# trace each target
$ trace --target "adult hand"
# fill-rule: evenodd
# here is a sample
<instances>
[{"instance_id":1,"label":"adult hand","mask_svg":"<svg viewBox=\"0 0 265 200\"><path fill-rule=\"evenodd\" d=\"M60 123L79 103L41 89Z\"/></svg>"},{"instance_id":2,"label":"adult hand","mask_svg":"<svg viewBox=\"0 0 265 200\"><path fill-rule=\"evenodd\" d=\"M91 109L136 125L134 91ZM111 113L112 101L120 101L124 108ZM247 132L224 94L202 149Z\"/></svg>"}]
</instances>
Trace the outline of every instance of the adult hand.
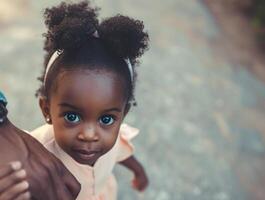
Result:
<instances>
[{"instance_id":1,"label":"adult hand","mask_svg":"<svg viewBox=\"0 0 265 200\"><path fill-rule=\"evenodd\" d=\"M21 199L25 199L29 196L28 189L33 200L75 200L80 190L80 185L70 172L66 168L56 157L46 150L44 146L31 136L14 126L7 118L7 108L6 110L7 100L0 90L0 166L4 166L0 170L0 199L3 200L14 199L14 197ZM9 166L4 165L13 161L20 161L21 165L17 164ZM22 168L25 170L16 171ZM25 182L25 177L28 182Z\"/></svg>"},{"instance_id":2,"label":"adult hand","mask_svg":"<svg viewBox=\"0 0 265 200\"><path fill-rule=\"evenodd\" d=\"M13 162L11 163L6 165L0 166L0 199L3 200L30 200L29 183L25 180L26 178L26 173L24 169L21 169L22 165L20 162Z\"/></svg>"}]
</instances>

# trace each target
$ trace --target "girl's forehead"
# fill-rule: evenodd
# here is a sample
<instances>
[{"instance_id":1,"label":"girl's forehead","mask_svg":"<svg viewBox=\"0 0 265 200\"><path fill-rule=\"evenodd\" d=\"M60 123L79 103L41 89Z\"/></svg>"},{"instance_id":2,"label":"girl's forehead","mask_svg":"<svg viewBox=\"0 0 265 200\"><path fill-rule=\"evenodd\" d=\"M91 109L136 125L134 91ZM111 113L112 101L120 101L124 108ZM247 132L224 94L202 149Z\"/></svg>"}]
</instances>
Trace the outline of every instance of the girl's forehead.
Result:
<instances>
[{"instance_id":1,"label":"girl's forehead","mask_svg":"<svg viewBox=\"0 0 265 200\"><path fill-rule=\"evenodd\" d=\"M68 69L70 70L65 70L60 72L57 77L58 87L62 86L65 84L70 84L70 82L72 86L77 86L77 84L80 88L81 86L86 87L94 86L92 87L102 86L110 84L113 86L116 84L121 85L123 85L123 79L116 73L110 70L102 69Z\"/></svg>"},{"instance_id":2,"label":"girl's forehead","mask_svg":"<svg viewBox=\"0 0 265 200\"><path fill-rule=\"evenodd\" d=\"M95 100L95 101L104 99L110 101L120 101L120 100L124 101L125 98L124 85L123 79L119 77L119 75L113 72L105 70L89 70L66 70L60 73L57 78L57 85L55 95L60 96L60 98L72 100L75 98L86 98Z\"/></svg>"},{"instance_id":3,"label":"girl's forehead","mask_svg":"<svg viewBox=\"0 0 265 200\"><path fill-rule=\"evenodd\" d=\"M77 68L61 69L58 75L59 79L66 79L64 78L70 79L74 79L78 77L96 78L99 79L102 77L107 77L111 79L119 79L121 78L118 73L117 73L110 69L100 68L101 67L89 69L80 67L75 67Z\"/></svg>"}]
</instances>

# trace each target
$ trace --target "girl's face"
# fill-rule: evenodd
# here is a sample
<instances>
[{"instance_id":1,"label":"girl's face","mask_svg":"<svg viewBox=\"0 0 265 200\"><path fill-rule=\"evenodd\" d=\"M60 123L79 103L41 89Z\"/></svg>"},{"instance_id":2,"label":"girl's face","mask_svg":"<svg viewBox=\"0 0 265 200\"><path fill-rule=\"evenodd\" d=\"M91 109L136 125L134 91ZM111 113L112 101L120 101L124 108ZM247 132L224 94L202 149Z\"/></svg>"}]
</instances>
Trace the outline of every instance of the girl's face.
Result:
<instances>
[{"instance_id":1,"label":"girl's face","mask_svg":"<svg viewBox=\"0 0 265 200\"><path fill-rule=\"evenodd\" d=\"M55 91L51 95L49 103L43 99L40 99L40 103L43 113L45 116L49 115L54 128L55 138L59 146L75 160L82 164L93 166L98 158L110 150L113 146L117 138L120 126L127 112L126 109L126 102L124 94L123 81L118 75L113 72L102 70L74 70L70 71L64 71L59 74L56 81Z\"/></svg>"}]
</instances>

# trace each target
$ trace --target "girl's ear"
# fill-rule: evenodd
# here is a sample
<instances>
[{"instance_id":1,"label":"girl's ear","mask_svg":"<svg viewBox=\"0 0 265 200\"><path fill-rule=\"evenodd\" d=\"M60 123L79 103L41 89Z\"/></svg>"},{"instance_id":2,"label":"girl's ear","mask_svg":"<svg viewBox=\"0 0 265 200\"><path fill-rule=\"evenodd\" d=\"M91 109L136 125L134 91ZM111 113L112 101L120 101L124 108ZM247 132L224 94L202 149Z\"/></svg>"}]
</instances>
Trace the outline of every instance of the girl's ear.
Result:
<instances>
[{"instance_id":1,"label":"girl's ear","mask_svg":"<svg viewBox=\"0 0 265 200\"><path fill-rule=\"evenodd\" d=\"M52 122L50 112L50 108L49 103L47 99L48 98L43 97L40 97L39 100L39 105L42 111L42 113L45 119L48 124L52 124Z\"/></svg>"}]
</instances>

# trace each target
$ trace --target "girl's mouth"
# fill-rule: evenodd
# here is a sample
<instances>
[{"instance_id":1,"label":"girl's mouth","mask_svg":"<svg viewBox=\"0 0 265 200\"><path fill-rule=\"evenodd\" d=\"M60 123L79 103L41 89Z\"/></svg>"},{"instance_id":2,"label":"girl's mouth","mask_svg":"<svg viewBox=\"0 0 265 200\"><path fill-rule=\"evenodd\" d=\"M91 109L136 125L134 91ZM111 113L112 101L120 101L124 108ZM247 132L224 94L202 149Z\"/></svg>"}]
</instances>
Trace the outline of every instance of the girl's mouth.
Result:
<instances>
[{"instance_id":1,"label":"girl's mouth","mask_svg":"<svg viewBox=\"0 0 265 200\"><path fill-rule=\"evenodd\" d=\"M81 159L82 160L93 160L99 156L97 155L101 152L97 150L93 150L89 151L84 149L74 149L74 151L77 157Z\"/></svg>"}]
</instances>

